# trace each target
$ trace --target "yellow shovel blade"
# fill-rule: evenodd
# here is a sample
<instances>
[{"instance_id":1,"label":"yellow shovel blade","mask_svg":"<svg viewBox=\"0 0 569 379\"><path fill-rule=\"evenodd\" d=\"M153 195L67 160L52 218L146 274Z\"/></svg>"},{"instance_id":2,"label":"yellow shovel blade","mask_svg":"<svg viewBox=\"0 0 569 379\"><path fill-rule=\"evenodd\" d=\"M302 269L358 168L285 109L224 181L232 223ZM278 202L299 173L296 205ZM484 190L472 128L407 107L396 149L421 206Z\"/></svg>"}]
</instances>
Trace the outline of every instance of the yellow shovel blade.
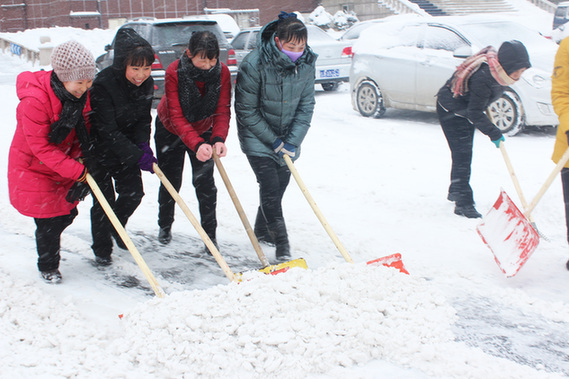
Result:
<instances>
[{"instance_id":1,"label":"yellow shovel blade","mask_svg":"<svg viewBox=\"0 0 569 379\"><path fill-rule=\"evenodd\" d=\"M306 261L302 258L297 259L285 262L275 265L270 265L258 271L262 272L266 274L274 275L288 271L290 268L297 267L307 269Z\"/></svg>"},{"instance_id":2,"label":"yellow shovel blade","mask_svg":"<svg viewBox=\"0 0 569 379\"><path fill-rule=\"evenodd\" d=\"M306 261L302 258L297 259L285 262L275 265L270 265L258 270L259 271L268 275L275 275L286 272L291 268L296 267L307 269ZM234 274L237 282L241 282L243 279L243 272Z\"/></svg>"}]
</instances>

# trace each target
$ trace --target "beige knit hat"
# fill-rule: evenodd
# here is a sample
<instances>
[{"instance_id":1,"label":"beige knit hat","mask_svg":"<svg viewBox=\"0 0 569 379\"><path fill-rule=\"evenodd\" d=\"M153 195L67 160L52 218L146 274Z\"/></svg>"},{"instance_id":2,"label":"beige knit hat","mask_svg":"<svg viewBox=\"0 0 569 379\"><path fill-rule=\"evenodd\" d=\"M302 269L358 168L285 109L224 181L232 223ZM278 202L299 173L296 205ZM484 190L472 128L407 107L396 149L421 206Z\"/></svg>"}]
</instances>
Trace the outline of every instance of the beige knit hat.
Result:
<instances>
[{"instance_id":1,"label":"beige knit hat","mask_svg":"<svg viewBox=\"0 0 569 379\"><path fill-rule=\"evenodd\" d=\"M96 71L95 60L91 52L78 42L71 40L55 47L51 56L51 64L56 74L60 81L64 82L84 80L90 80L94 79Z\"/></svg>"}]
</instances>

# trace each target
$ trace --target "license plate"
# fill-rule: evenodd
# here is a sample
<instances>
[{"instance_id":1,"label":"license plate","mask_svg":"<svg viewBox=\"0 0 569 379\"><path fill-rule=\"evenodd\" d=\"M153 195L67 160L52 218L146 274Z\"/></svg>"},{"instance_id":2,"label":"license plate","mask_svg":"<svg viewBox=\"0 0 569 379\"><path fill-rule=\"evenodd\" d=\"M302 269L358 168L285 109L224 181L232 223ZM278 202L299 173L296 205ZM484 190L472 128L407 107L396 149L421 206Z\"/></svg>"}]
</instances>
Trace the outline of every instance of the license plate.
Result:
<instances>
[{"instance_id":1,"label":"license plate","mask_svg":"<svg viewBox=\"0 0 569 379\"><path fill-rule=\"evenodd\" d=\"M331 78L338 77L340 76L340 72L339 69L328 69L324 70L319 70L320 78Z\"/></svg>"}]
</instances>

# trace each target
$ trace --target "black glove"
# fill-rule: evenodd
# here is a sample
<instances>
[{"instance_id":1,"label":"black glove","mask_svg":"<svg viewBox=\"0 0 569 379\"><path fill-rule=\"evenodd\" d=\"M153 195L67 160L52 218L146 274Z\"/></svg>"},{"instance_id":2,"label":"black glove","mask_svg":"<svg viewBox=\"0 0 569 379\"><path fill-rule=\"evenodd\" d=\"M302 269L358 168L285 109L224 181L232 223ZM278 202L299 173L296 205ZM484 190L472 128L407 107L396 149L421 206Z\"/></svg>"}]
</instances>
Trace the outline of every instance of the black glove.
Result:
<instances>
[{"instance_id":1,"label":"black glove","mask_svg":"<svg viewBox=\"0 0 569 379\"><path fill-rule=\"evenodd\" d=\"M77 180L71 187L68 192L66 196L66 201L73 203L77 201L82 201L88 195L90 191L90 187L86 182L87 170L88 169L84 168L81 175Z\"/></svg>"},{"instance_id":2,"label":"black glove","mask_svg":"<svg viewBox=\"0 0 569 379\"><path fill-rule=\"evenodd\" d=\"M66 199L69 203L73 203L77 201L81 201L85 199L85 198L90 192L89 185L85 182L75 182L71 187L66 195Z\"/></svg>"}]
</instances>

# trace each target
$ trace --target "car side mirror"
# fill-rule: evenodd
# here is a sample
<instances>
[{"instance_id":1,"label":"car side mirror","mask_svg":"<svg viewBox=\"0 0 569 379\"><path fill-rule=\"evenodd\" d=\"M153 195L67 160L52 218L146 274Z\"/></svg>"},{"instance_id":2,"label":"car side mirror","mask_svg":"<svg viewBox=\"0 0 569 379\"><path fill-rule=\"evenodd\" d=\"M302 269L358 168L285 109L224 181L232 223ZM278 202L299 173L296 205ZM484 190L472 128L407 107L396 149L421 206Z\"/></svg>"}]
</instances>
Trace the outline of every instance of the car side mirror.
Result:
<instances>
[{"instance_id":1,"label":"car side mirror","mask_svg":"<svg viewBox=\"0 0 569 379\"><path fill-rule=\"evenodd\" d=\"M110 44L106 44L108 45L105 45L104 50L108 52L108 51L112 49L112 46Z\"/></svg>"},{"instance_id":2,"label":"car side mirror","mask_svg":"<svg viewBox=\"0 0 569 379\"><path fill-rule=\"evenodd\" d=\"M467 58L471 56L472 54L472 50L470 46L462 46L454 51L453 53L453 57L460 58Z\"/></svg>"}]
</instances>

